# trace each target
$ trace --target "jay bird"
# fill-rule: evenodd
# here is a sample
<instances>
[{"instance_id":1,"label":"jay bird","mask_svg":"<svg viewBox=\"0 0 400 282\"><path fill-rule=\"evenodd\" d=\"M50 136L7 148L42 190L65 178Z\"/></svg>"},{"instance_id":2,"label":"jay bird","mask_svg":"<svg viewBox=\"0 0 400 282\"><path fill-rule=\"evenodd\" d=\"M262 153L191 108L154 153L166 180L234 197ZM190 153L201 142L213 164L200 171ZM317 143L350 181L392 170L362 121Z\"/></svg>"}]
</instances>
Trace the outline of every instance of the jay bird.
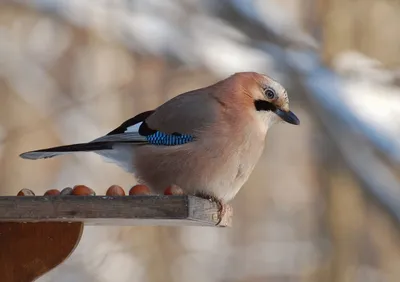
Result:
<instances>
[{"instance_id":1,"label":"jay bird","mask_svg":"<svg viewBox=\"0 0 400 282\"><path fill-rule=\"evenodd\" d=\"M56 147L28 152L19 155L25 159L42 159L77 152L93 152L118 165L128 172L135 175L139 183L145 184L155 193L162 194L165 188L173 184L177 185L186 193L215 200L222 205L233 199L248 178L258 161L263 151L267 132L271 126L282 121L296 125L301 123L294 113L289 110L289 100L285 88L269 76L253 72L240 72L233 75L212 85L178 95L153 110L143 112L126 121L109 133L90 142Z\"/></svg>"}]
</instances>

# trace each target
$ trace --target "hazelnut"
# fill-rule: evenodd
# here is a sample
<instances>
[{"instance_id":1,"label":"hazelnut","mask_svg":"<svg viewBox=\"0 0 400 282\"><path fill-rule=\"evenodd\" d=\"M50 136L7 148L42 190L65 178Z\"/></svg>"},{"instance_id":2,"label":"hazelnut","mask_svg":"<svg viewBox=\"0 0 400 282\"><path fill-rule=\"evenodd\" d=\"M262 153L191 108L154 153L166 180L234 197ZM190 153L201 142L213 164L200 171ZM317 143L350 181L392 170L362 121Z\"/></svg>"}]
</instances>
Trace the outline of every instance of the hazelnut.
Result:
<instances>
[{"instance_id":1,"label":"hazelnut","mask_svg":"<svg viewBox=\"0 0 400 282\"><path fill-rule=\"evenodd\" d=\"M60 191L56 189L49 189L51 190L47 190L44 194L44 196L53 196L60 195Z\"/></svg>"},{"instance_id":2,"label":"hazelnut","mask_svg":"<svg viewBox=\"0 0 400 282\"><path fill-rule=\"evenodd\" d=\"M174 184L170 185L172 186L167 187L164 191L164 195L184 195L184 191L178 186Z\"/></svg>"},{"instance_id":3,"label":"hazelnut","mask_svg":"<svg viewBox=\"0 0 400 282\"><path fill-rule=\"evenodd\" d=\"M133 186L129 191L129 195L147 195L151 194L150 189L148 186L140 184Z\"/></svg>"},{"instance_id":4,"label":"hazelnut","mask_svg":"<svg viewBox=\"0 0 400 282\"><path fill-rule=\"evenodd\" d=\"M72 194L72 190L74 190L70 187L68 187L64 188L62 191L61 189L60 195L70 195Z\"/></svg>"},{"instance_id":5,"label":"hazelnut","mask_svg":"<svg viewBox=\"0 0 400 282\"><path fill-rule=\"evenodd\" d=\"M95 196L95 192L90 188L84 185L75 185L72 191L72 195L83 196Z\"/></svg>"},{"instance_id":6,"label":"hazelnut","mask_svg":"<svg viewBox=\"0 0 400 282\"><path fill-rule=\"evenodd\" d=\"M107 196L125 196L125 192L123 188L117 185L113 185L109 187L106 193Z\"/></svg>"},{"instance_id":7,"label":"hazelnut","mask_svg":"<svg viewBox=\"0 0 400 282\"><path fill-rule=\"evenodd\" d=\"M29 189L24 188L18 192L17 196L35 196L34 192L33 191Z\"/></svg>"}]
</instances>

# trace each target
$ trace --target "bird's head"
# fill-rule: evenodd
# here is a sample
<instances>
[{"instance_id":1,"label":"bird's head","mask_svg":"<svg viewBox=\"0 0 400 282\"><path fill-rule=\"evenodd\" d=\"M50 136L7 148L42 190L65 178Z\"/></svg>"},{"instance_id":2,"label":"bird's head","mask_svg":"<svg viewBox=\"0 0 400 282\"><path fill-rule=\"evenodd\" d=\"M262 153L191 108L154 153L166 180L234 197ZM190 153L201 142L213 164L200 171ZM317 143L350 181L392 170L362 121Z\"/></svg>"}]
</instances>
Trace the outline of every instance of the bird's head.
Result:
<instances>
[{"instance_id":1,"label":"bird's head","mask_svg":"<svg viewBox=\"0 0 400 282\"><path fill-rule=\"evenodd\" d=\"M274 123L284 121L291 124L299 125L300 121L294 113L289 108L289 100L286 89L279 83L273 79L265 75L260 74L258 73L251 72L247 73L238 73L234 75L239 77L242 93L248 97L253 104L255 110L261 114L261 115L269 117L269 122Z\"/></svg>"}]
</instances>

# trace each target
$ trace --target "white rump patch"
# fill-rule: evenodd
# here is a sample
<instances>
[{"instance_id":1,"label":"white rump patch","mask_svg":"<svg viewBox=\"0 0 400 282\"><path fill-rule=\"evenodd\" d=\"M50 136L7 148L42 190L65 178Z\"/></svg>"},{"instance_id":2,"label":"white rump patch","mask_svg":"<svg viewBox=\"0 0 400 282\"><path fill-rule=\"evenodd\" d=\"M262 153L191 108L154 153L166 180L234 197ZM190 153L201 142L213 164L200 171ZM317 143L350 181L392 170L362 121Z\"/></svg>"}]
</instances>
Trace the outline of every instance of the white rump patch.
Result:
<instances>
[{"instance_id":1,"label":"white rump patch","mask_svg":"<svg viewBox=\"0 0 400 282\"><path fill-rule=\"evenodd\" d=\"M138 123L128 127L127 128L125 131L125 133L132 132L138 132L140 125L141 127L142 122L140 122Z\"/></svg>"},{"instance_id":2,"label":"white rump patch","mask_svg":"<svg viewBox=\"0 0 400 282\"><path fill-rule=\"evenodd\" d=\"M129 173L135 173L135 168L133 167L133 163L134 147L129 145L117 145L119 144L115 145L114 146L112 150L108 150L96 151L97 154L103 157L104 160L109 163L113 163L117 165Z\"/></svg>"}]
</instances>

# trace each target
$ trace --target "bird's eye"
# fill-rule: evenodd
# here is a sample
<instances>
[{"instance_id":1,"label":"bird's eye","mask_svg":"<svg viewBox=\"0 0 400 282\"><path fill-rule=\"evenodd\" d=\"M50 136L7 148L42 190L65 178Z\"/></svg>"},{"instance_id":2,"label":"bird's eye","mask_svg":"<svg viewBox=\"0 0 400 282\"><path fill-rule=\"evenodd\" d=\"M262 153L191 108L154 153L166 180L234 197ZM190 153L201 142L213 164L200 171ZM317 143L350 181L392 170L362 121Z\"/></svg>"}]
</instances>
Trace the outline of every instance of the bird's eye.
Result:
<instances>
[{"instance_id":1,"label":"bird's eye","mask_svg":"<svg viewBox=\"0 0 400 282\"><path fill-rule=\"evenodd\" d=\"M274 90L273 90L269 88L265 90L265 94L268 99L274 99L276 95Z\"/></svg>"}]
</instances>

